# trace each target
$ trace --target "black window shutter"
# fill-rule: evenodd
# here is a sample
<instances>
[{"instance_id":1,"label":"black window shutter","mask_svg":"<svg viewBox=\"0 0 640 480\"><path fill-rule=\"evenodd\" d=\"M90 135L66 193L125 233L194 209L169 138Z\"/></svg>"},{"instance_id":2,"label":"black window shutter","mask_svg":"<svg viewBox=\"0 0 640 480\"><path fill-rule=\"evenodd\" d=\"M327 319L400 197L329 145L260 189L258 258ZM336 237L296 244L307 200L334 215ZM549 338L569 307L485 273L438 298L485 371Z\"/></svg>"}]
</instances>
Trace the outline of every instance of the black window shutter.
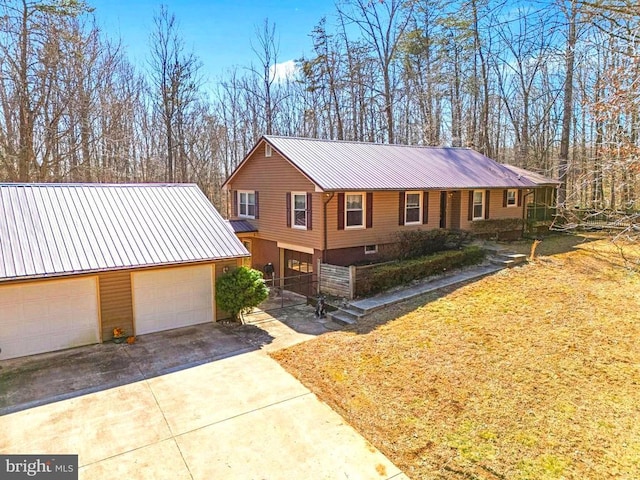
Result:
<instances>
[{"instance_id":1,"label":"black window shutter","mask_svg":"<svg viewBox=\"0 0 640 480\"><path fill-rule=\"evenodd\" d=\"M307 213L307 230L312 230L312 195L311 193L307 193L306 201Z\"/></svg>"},{"instance_id":2,"label":"black window shutter","mask_svg":"<svg viewBox=\"0 0 640 480\"><path fill-rule=\"evenodd\" d=\"M429 192L424 190L423 195L423 202L422 209L423 207L422 216L422 223L424 224L428 224L428 220L429 200Z\"/></svg>"},{"instance_id":3,"label":"black window shutter","mask_svg":"<svg viewBox=\"0 0 640 480\"><path fill-rule=\"evenodd\" d=\"M254 193L254 200L255 204L254 213L255 211L254 217L255 219L259 219L259 193L260 192L256 191Z\"/></svg>"},{"instance_id":4,"label":"black window shutter","mask_svg":"<svg viewBox=\"0 0 640 480\"><path fill-rule=\"evenodd\" d=\"M366 228L372 228L373 226L373 193L371 192L367 192L366 197Z\"/></svg>"},{"instance_id":5,"label":"black window shutter","mask_svg":"<svg viewBox=\"0 0 640 480\"><path fill-rule=\"evenodd\" d=\"M399 195L399 225L404 225L405 221L405 192L400 190Z\"/></svg>"},{"instance_id":6,"label":"black window shutter","mask_svg":"<svg viewBox=\"0 0 640 480\"><path fill-rule=\"evenodd\" d=\"M232 216L237 218L238 214L238 195L237 190L233 190L232 193L231 198L231 202Z\"/></svg>"},{"instance_id":7,"label":"black window shutter","mask_svg":"<svg viewBox=\"0 0 640 480\"><path fill-rule=\"evenodd\" d=\"M292 214L291 209L291 193L287 191L286 196L286 223L287 227L291 227L291 218Z\"/></svg>"},{"instance_id":8,"label":"black window shutter","mask_svg":"<svg viewBox=\"0 0 640 480\"><path fill-rule=\"evenodd\" d=\"M468 220L471 221L473 220L473 216L474 198L474 191L470 189L469 193L468 212Z\"/></svg>"},{"instance_id":9,"label":"black window shutter","mask_svg":"<svg viewBox=\"0 0 640 480\"><path fill-rule=\"evenodd\" d=\"M508 203L508 191L506 188L503 192L503 207L507 207Z\"/></svg>"},{"instance_id":10,"label":"black window shutter","mask_svg":"<svg viewBox=\"0 0 640 480\"><path fill-rule=\"evenodd\" d=\"M522 206L523 192L520 188L518 191L517 204L518 206Z\"/></svg>"},{"instance_id":11,"label":"black window shutter","mask_svg":"<svg viewBox=\"0 0 640 480\"><path fill-rule=\"evenodd\" d=\"M485 219L489 219L490 215L490 191L488 190L486 190L485 195Z\"/></svg>"},{"instance_id":12,"label":"black window shutter","mask_svg":"<svg viewBox=\"0 0 640 480\"><path fill-rule=\"evenodd\" d=\"M343 192L339 192L337 202L337 224L338 230L344 230L345 226L345 195Z\"/></svg>"}]
</instances>

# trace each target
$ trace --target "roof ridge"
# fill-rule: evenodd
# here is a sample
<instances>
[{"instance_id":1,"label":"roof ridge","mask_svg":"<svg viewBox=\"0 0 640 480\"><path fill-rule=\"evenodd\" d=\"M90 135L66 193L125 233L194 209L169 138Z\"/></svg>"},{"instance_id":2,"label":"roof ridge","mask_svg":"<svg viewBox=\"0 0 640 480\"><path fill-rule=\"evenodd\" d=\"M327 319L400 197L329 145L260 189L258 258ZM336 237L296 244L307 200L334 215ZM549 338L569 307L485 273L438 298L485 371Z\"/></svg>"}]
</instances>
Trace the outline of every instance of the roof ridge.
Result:
<instances>
[{"instance_id":1,"label":"roof ridge","mask_svg":"<svg viewBox=\"0 0 640 480\"><path fill-rule=\"evenodd\" d=\"M72 187L127 187L148 188L169 187L198 186L194 183L113 183L83 182L66 183L62 182L53 182L49 183L45 182L36 182L32 183L26 182L0 182L0 187L63 187L67 188Z\"/></svg>"},{"instance_id":2,"label":"roof ridge","mask_svg":"<svg viewBox=\"0 0 640 480\"><path fill-rule=\"evenodd\" d=\"M361 145L368 145L384 147L396 147L413 148L436 149L467 150L474 150L469 147L440 146L409 144L403 144L395 143L391 144L387 143L372 142L352 140L347 140L327 139L308 137L277 135L264 135L263 137L268 140L271 139L279 139L313 141L317 142L330 143L356 144Z\"/></svg>"}]
</instances>

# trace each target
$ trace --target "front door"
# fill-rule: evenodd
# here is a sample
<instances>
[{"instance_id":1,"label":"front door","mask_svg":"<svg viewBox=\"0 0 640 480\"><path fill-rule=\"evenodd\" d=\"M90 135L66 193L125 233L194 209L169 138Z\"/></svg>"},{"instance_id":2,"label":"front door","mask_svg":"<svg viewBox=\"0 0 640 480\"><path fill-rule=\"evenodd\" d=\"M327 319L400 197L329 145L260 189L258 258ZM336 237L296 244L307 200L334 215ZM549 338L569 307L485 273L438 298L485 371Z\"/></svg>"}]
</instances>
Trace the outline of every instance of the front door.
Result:
<instances>
[{"instance_id":1,"label":"front door","mask_svg":"<svg viewBox=\"0 0 640 480\"><path fill-rule=\"evenodd\" d=\"M442 191L440 195L440 225L439 223L440 228L446 228L447 224L446 220L447 210L447 193L446 191Z\"/></svg>"}]
</instances>

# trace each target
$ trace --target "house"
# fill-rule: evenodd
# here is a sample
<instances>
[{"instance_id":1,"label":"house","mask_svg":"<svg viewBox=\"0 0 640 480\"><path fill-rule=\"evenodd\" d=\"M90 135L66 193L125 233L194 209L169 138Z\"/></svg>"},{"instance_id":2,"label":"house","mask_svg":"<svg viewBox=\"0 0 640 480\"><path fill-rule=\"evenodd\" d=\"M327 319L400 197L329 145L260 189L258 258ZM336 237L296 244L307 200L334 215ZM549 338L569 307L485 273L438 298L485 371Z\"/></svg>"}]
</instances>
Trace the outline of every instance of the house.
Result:
<instances>
[{"instance_id":1,"label":"house","mask_svg":"<svg viewBox=\"0 0 640 480\"><path fill-rule=\"evenodd\" d=\"M548 230L549 226L555 218L556 210L555 206L557 201L557 190L561 183L560 181L548 178L538 173L532 172L512 165L502 164L517 175L524 177L536 184L536 188L532 191L526 203L525 218L534 230Z\"/></svg>"},{"instance_id":2,"label":"house","mask_svg":"<svg viewBox=\"0 0 640 480\"><path fill-rule=\"evenodd\" d=\"M111 340L114 328L120 327L129 335L137 335L213 321L224 315L215 308L215 279L226 270L239 264L248 253L229 226L196 185L131 184L127 185L83 184L0 184L0 360Z\"/></svg>"},{"instance_id":3,"label":"house","mask_svg":"<svg viewBox=\"0 0 640 480\"><path fill-rule=\"evenodd\" d=\"M223 184L230 197L230 223L251 253L254 268L263 268L268 262L274 265L276 278L313 272L318 260L337 265L345 265L381 258L394 242L394 235L402 231L443 228L471 230L476 222L505 219L524 219L524 203L539 186L534 181L470 149L408 146L273 136L263 136ZM521 221L516 234L521 233Z\"/></svg>"}]
</instances>

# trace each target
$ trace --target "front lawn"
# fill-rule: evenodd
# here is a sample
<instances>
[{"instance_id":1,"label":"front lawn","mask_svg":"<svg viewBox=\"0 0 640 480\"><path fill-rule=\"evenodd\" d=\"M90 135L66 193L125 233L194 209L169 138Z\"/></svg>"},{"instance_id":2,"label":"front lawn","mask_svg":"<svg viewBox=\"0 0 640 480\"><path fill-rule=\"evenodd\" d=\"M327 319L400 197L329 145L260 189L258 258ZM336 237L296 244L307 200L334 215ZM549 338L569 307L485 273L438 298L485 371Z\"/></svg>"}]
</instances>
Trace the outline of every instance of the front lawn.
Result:
<instances>
[{"instance_id":1,"label":"front lawn","mask_svg":"<svg viewBox=\"0 0 640 480\"><path fill-rule=\"evenodd\" d=\"M350 331L336 332L274 354L275 358L333 408L410 476L416 479L571 479L640 478L640 275L624 268L617 250L604 241L578 241L569 246L567 253L538 257L534 263L502 272L439 296L425 296L378 314ZM550 242L540 251L545 256Z\"/></svg>"}]
</instances>

